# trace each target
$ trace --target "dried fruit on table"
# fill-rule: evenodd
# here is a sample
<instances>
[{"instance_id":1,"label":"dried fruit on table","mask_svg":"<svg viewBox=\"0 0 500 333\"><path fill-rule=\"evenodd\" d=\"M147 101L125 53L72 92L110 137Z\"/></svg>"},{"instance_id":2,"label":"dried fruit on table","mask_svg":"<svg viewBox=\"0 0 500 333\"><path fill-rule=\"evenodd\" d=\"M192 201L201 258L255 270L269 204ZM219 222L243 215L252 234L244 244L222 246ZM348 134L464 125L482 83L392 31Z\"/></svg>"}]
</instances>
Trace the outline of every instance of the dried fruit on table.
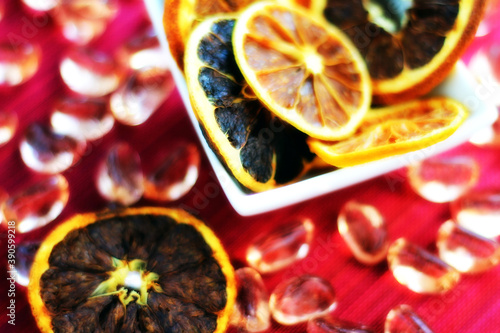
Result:
<instances>
[{"instance_id":1,"label":"dried fruit on table","mask_svg":"<svg viewBox=\"0 0 500 333\"><path fill-rule=\"evenodd\" d=\"M331 142L312 139L308 142L312 151L326 162L338 167L344 167L356 165L392 156L406 153L424 148L441 141L453 134L466 118L468 113L464 106L451 99L440 97L423 100L418 100L402 104L379 109L374 109L369 112L355 133L349 138L341 141Z\"/></svg>"},{"instance_id":2,"label":"dried fruit on table","mask_svg":"<svg viewBox=\"0 0 500 333\"><path fill-rule=\"evenodd\" d=\"M335 140L347 137L354 132L368 110L371 100L371 84L366 66L360 54L345 34L322 19L313 17L300 8L267 2L260 2L249 7L240 14L234 30L233 41L234 52L237 63L248 84L257 96L270 111L295 127L313 137L326 140Z\"/></svg>"},{"instance_id":3,"label":"dried fruit on table","mask_svg":"<svg viewBox=\"0 0 500 333\"><path fill-rule=\"evenodd\" d=\"M313 158L306 144L306 135L272 115L261 103L248 87L235 62L231 42L235 19L231 16L217 16L199 24L191 35L186 50L186 80L194 111L209 145L241 184L252 191L264 191L290 182L300 177L309 167L309 163Z\"/></svg>"},{"instance_id":4,"label":"dried fruit on table","mask_svg":"<svg viewBox=\"0 0 500 333\"><path fill-rule=\"evenodd\" d=\"M236 1L220 0L166 0L164 7L165 9L163 19L164 28L170 51L174 59L181 70L184 69L184 53L190 33L198 23L208 17L216 14L236 12L253 2L255 0L240 0Z\"/></svg>"},{"instance_id":5,"label":"dried fruit on table","mask_svg":"<svg viewBox=\"0 0 500 333\"><path fill-rule=\"evenodd\" d=\"M199 220L181 210L161 208L146 207L126 209L114 212L92 213L75 216L56 228L43 242L32 266L28 293L32 311L42 332L70 332L84 327L90 332L139 332L224 332L235 300L235 290L234 271L220 242L211 230Z\"/></svg>"},{"instance_id":6,"label":"dried fruit on table","mask_svg":"<svg viewBox=\"0 0 500 333\"><path fill-rule=\"evenodd\" d=\"M369 69L373 84L374 102L391 104L412 99L427 93L446 77L474 37L485 7L486 0L454 0L432 1L418 0L406 1L390 0L386 1L368 0L345 1L341 0L290 0L308 8L340 28L350 37L362 54Z\"/></svg>"}]
</instances>

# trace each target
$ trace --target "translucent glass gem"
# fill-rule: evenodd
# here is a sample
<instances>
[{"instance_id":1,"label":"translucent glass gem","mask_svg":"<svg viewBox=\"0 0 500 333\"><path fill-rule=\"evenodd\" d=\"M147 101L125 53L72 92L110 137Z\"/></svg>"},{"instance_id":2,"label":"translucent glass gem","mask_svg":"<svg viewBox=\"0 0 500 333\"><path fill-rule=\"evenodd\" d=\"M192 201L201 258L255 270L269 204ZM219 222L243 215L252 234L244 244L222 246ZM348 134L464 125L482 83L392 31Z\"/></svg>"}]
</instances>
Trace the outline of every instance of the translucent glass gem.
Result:
<instances>
[{"instance_id":1,"label":"translucent glass gem","mask_svg":"<svg viewBox=\"0 0 500 333\"><path fill-rule=\"evenodd\" d=\"M495 239L500 236L500 190L494 189L489 190L470 192L451 203L450 207L453 219L460 225L469 230L484 237Z\"/></svg>"},{"instance_id":2,"label":"translucent glass gem","mask_svg":"<svg viewBox=\"0 0 500 333\"><path fill-rule=\"evenodd\" d=\"M173 90L174 86L173 78L169 70L156 67L142 69L135 71L127 80L122 87L112 94L110 102L111 109L116 119L122 123L129 125L138 125L144 123L161 104L163 103Z\"/></svg>"},{"instance_id":3,"label":"translucent glass gem","mask_svg":"<svg viewBox=\"0 0 500 333\"><path fill-rule=\"evenodd\" d=\"M255 239L249 247L246 254L247 263L262 273L267 273L276 271L282 269L298 260L302 259L308 255L314 231L314 225L310 219L304 219L302 220L293 220L268 232L262 234Z\"/></svg>"},{"instance_id":4,"label":"translucent glass gem","mask_svg":"<svg viewBox=\"0 0 500 333\"><path fill-rule=\"evenodd\" d=\"M364 204L354 201L349 201L341 209L338 219L338 229L340 234L352 252L356 259L362 263L370 265L376 264L385 259L389 245L386 226L384 219L377 209L373 206Z\"/></svg>"},{"instance_id":5,"label":"translucent glass gem","mask_svg":"<svg viewBox=\"0 0 500 333\"><path fill-rule=\"evenodd\" d=\"M352 322L343 321L329 317L320 317L309 320L307 327L307 333L374 333L369 328L363 325L351 323Z\"/></svg>"},{"instance_id":6,"label":"translucent glass gem","mask_svg":"<svg viewBox=\"0 0 500 333\"><path fill-rule=\"evenodd\" d=\"M39 67L41 55L41 51L39 47L27 42L19 43L18 44L5 41L0 43L0 87L9 87L16 86L25 82L31 78L37 71Z\"/></svg>"},{"instance_id":7,"label":"translucent glass gem","mask_svg":"<svg viewBox=\"0 0 500 333\"><path fill-rule=\"evenodd\" d=\"M104 53L86 48L77 48L69 51L63 58L60 64L60 73L65 84L73 91L86 96L93 97L98 97L106 95L116 90L120 83L122 78L122 71L120 66L116 64L113 58Z\"/></svg>"},{"instance_id":8,"label":"translucent glass gem","mask_svg":"<svg viewBox=\"0 0 500 333\"><path fill-rule=\"evenodd\" d=\"M69 168L79 160L85 149L85 142L77 140L71 137L54 133L50 127L34 123L28 127L20 144L20 151L22 159L27 166L36 171L46 173L59 173Z\"/></svg>"},{"instance_id":9,"label":"translucent glass gem","mask_svg":"<svg viewBox=\"0 0 500 333\"><path fill-rule=\"evenodd\" d=\"M60 0L22 0L23 3L29 8L35 11L40 12L45 12L53 9L62 1Z\"/></svg>"},{"instance_id":10,"label":"translucent glass gem","mask_svg":"<svg viewBox=\"0 0 500 333\"><path fill-rule=\"evenodd\" d=\"M292 325L300 322L304 322L316 317L322 316L334 310L337 304L336 296L333 288L329 282L319 277L307 275L295 277L280 283L275 289L270 297L270 307L273 318L278 322L285 325Z\"/></svg>"},{"instance_id":11,"label":"translucent glass gem","mask_svg":"<svg viewBox=\"0 0 500 333\"><path fill-rule=\"evenodd\" d=\"M384 327L384 333L434 333L421 318L407 305L399 305L391 310L387 315Z\"/></svg>"},{"instance_id":12,"label":"translucent glass gem","mask_svg":"<svg viewBox=\"0 0 500 333\"><path fill-rule=\"evenodd\" d=\"M482 129L471 137L469 141L473 144L480 147L493 147L497 148L500 147L500 109L498 109L499 115L496 121L490 126L486 128Z\"/></svg>"},{"instance_id":13,"label":"translucent glass gem","mask_svg":"<svg viewBox=\"0 0 500 333\"><path fill-rule=\"evenodd\" d=\"M408 171L409 180L412 187L416 192L424 198L430 201L439 203L453 201L477 183L479 172L479 165L474 159L463 156L455 157L434 157L414 164L409 166Z\"/></svg>"},{"instance_id":14,"label":"translucent glass gem","mask_svg":"<svg viewBox=\"0 0 500 333\"><path fill-rule=\"evenodd\" d=\"M476 89L476 93L479 98L484 101L497 106L500 106L500 96L498 92L500 88L500 67L499 63L500 59L500 43L498 42L498 38L491 38L486 40L473 56L470 61L468 66L473 75L480 82L480 88Z\"/></svg>"},{"instance_id":15,"label":"translucent glass gem","mask_svg":"<svg viewBox=\"0 0 500 333\"><path fill-rule=\"evenodd\" d=\"M10 140L14 135L17 128L18 123L18 119L16 113L9 111L0 111L0 146L5 144L10 141Z\"/></svg>"},{"instance_id":16,"label":"translucent glass gem","mask_svg":"<svg viewBox=\"0 0 500 333\"><path fill-rule=\"evenodd\" d=\"M37 251L41 243L35 242L24 242L16 246L16 261L15 265L16 275L16 282L23 286L27 286L29 282L30 270L35 257Z\"/></svg>"},{"instance_id":17,"label":"translucent glass gem","mask_svg":"<svg viewBox=\"0 0 500 333\"><path fill-rule=\"evenodd\" d=\"M500 244L490 239L484 238L461 227L450 220L442 224L439 230L437 240L437 246L439 253L441 259L461 272L465 272L474 273L484 271L496 266L500 263Z\"/></svg>"},{"instance_id":18,"label":"translucent glass gem","mask_svg":"<svg viewBox=\"0 0 500 333\"><path fill-rule=\"evenodd\" d=\"M61 100L55 105L54 110L51 116L51 124L55 132L65 135L72 136L82 140L94 140L100 138L109 132L112 128L114 124L114 119L108 108L107 99L101 98L70 98L68 97Z\"/></svg>"},{"instance_id":19,"label":"translucent glass gem","mask_svg":"<svg viewBox=\"0 0 500 333\"><path fill-rule=\"evenodd\" d=\"M231 324L239 328L244 331L253 332L261 332L267 330L270 324L269 296L260 274L252 268L246 267L235 270L237 289L237 297L233 313L231 319Z\"/></svg>"},{"instance_id":20,"label":"translucent glass gem","mask_svg":"<svg viewBox=\"0 0 500 333\"><path fill-rule=\"evenodd\" d=\"M75 43L83 45L89 42L102 34L111 20L115 15L118 9L116 0L60 0L61 2L57 9L55 18L61 27L63 35L69 40Z\"/></svg>"},{"instance_id":21,"label":"translucent glass gem","mask_svg":"<svg viewBox=\"0 0 500 333\"><path fill-rule=\"evenodd\" d=\"M151 67L168 68L168 63L159 42L158 37L154 29L149 28L134 37L119 50L118 57L123 64L127 67L135 70L143 68Z\"/></svg>"},{"instance_id":22,"label":"translucent glass gem","mask_svg":"<svg viewBox=\"0 0 500 333\"><path fill-rule=\"evenodd\" d=\"M97 175L97 187L101 195L109 201L116 202L126 206L130 205L136 202L140 199L144 192L143 183L143 175L141 167L141 162L138 153L127 144L120 143L115 145L111 148L99 167Z\"/></svg>"},{"instance_id":23,"label":"translucent glass gem","mask_svg":"<svg viewBox=\"0 0 500 333\"><path fill-rule=\"evenodd\" d=\"M155 200L162 201L173 201L178 199L185 195L194 185L198 179L200 163L200 155L197 146L193 144L179 144L164 153L161 160L154 165L151 172L146 173L145 177L144 192L145 197Z\"/></svg>"},{"instance_id":24,"label":"translucent glass gem","mask_svg":"<svg viewBox=\"0 0 500 333\"><path fill-rule=\"evenodd\" d=\"M16 221L16 228L21 234L44 226L58 217L64 208L68 200L69 194L68 181L61 175L55 175L42 180L11 195L2 205L2 212L6 221Z\"/></svg>"},{"instance_id":25,"label":"translucent glass gem","mask_svg":"<svg viewBox=\"0 0 500 333\"><path fill-rule=\"evenodd\" d=\"M421 248L408 242L404 238L400 238L390 246L387 259L389 267L397 281L411 290L418 293L440 293L448 291L456 285L459 280L460 274L454 269L436 256Z\"/></svg>"}]
</instances>

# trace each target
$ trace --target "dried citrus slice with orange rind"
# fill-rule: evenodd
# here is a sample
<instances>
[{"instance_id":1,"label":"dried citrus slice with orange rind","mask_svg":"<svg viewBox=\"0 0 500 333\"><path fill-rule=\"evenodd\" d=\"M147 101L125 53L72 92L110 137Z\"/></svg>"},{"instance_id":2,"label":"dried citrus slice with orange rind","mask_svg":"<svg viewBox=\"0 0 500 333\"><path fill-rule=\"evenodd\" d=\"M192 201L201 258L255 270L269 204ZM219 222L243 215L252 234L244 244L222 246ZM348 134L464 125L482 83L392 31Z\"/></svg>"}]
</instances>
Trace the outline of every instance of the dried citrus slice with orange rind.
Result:
<instances>
[{"instance_id":1,"label":"dried citrus slice with orange rind","mask_svg":"<svg viewBox=\"0 0 500 333\"><path fill-rule=\"evenodd\" d=\"M455 100L440 97L423 100L417 100L402 104L369 111L356 133L343 141L331 142L309 139L310 149L326 162L337 167L347 167L373 161L387 157L398 155L425 148L441 141L453 134L466 118L468 113L464 106Z\"/></svg>"},{"instance_id":2,"label":"dried citrus slice with orange rind","mask_svg":"<svg viewBox=\"0 0 500 333\"><path fill-rule=\"evenodd\" d=\"M138 332L225 332L236 295L234 272L227 255L217 237L204 223L182 210L153 207L144 207L78 215L66 221L49 234L39 248L31 270L28 296L33 314L42 332L74 332L83 330L90 332L115 332L119 331Z\"/></svg>"},{"instance_id":3,"label":"dried citrus slice with orange rind","mask_svg":"<svg viewBox=\"0 0 500 333\"><path fill-rule=\"evenodd\" d=\"M347 33L365 58L373 83L373 99L375 103L392 104L410 100L428 93L446 77L474 37L484 11L486 0L410 0L406 1L392 0L383 1L375 0L356 0L347 2L343 0L289 0L311 9L316 15L321 16Z\"/></svg>"},{"instance_id":4,"label":"dried citrus slice with orange rind","mask_svg":"<svg viewBox=\"0 0 500 333\"><path fill-rule=\"evenodd\" d=\"M270 111L310 136L320 139L333 140L344 138L354 132L369 108L371 100L371 84L365 63L358 51L345 34L322 19L313 17L297 7L269 2L262 2L251 5L240 13L233 36L233 47L237 63L247 82L258 97Z\"/></svg>"},{"instance_id":5,"label":"dried citrus slice with orange rind","mask_svg":"<svg viewBox=\"0 0 500 333\"><path fill-rule=\"evenodd\" d=\"M240 0L236 1L226 0L166 0L164 10L163 23L170 51L179 68L182 70L184 65L183 61L185 46L190 33L195 26L206 17L220 13L230 13L235 12L245 7L255 0Z\"/></svg>"},{"instance_id":6,"label":"dried citrus slice with orange rind","mask_svg":"<svg viewBox=\"0 0 500 333\"><path fill-rule=\"evenodd\" d=\"M239 70L234 58L231 40L235 22L235 15L218 15L199 24L193 31L186 47L185 68L186 80L192 106L208 144L238 181L245 187L255 192L265 191L291 182L300 178L309 169L309 162L315 157L309 150L306 142L307 136L275 116L266 109L249 88Z\"/></svg>"}]
</instances>

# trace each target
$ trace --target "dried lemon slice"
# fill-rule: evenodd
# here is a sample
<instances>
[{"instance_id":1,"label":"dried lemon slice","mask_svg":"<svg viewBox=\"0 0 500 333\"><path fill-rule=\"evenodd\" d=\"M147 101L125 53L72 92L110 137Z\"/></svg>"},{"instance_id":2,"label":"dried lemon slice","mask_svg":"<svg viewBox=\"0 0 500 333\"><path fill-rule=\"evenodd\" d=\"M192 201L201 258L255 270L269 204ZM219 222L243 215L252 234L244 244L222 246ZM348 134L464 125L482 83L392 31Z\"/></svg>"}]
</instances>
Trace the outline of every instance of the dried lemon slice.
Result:
<instances>
[{"instance_id":1,"label":"dried lemon slice","mask_svg":"<svg viewBox=\"0 0 500 333\"><path fill-rule=\"evenodd\" d=\"M468 113L463 105L453 100L445 98L434 98L426 100L418 100L404 104L369 111L367 115L355 134L346 140L335 142L320 141L311 139L309 143L311 150L326 162L338 167L346 167L376 160L391 156L405 153L424 148L443 140L456 131L466 118Z\"/></svg>"},{"instance_id":2,"label":"dried lemon slice","mask_svg":"<svg viewBox=\"0 0 500 333\"><path fill-rule=\"evenodd\" d=\"M212 15L224 13L230 13L235 12L245 7L255 0L239 0L235 1L229 0L165 0L163 23L170 51L173 57L180 69L184 68L183 60L186 43L191 32L195 26L206 18Z\"/></svg>"},{"instance_id":3,"label":"dried lemon slice","mask_svg":"<svg viewBox=\"0 0 500 333\"><path fill-rule=\"evenodd\" d=\"M235 62L231 40L235 23L235 17L230 15L218 15L199 24L192 33L186 48L185 69L187 86L194 111L208 143L239 182L247 188L255 192L263 191L281 186L297 179L307 171L314 156L309 150L306 141L307 136L269 112L248 87Z\"/></svg>"},{"instance_id":4,"label":"dried lemon slice","mask_svg":"<svg viewBox=\"0 0 500 333\"><path fill-rule=\"evenodd\" d=\"M294 2L310 9L315 14L324 18L347 33L358 48L366 61L373 83L373 100L378 103L392 104L412 99L427 93L444 79L473 39L484 11L486 0L442 0L438 1L422 0L356 0L352 1L338 0L284 0Z\"/></svg>"},{"instance_id":5,"label":"dried lemon slice","mask_svg":"<svg viewBox=\"0 0 500 333\"><path fill-rule=\"evenodd\" d=\"M341 139L353 133L367 111L371 101L371 84L365 63L358 51L345 34L320 18L314 18L305 11L298 8L274 3L263 2L254 4L243 11L238 18L233 36L233 45L236 61L247 82L261 101L275 114L312 137L327 140Z\"/></svg>"},{"instance_id":6,"label":"dried lemon slice","mask_svg":"<svg viewBox=\"0 0 500 333\"><path fill-rule=\"evenodd\" d=\"M182 210L148 207L126 209L116 212L93 213L75 216L56 228L41 245L32 267L28 294L33 314L42 332L117 332L225 332L236 294L233 268L219 240L207 226Z\"/></svg>"}]
</instances>

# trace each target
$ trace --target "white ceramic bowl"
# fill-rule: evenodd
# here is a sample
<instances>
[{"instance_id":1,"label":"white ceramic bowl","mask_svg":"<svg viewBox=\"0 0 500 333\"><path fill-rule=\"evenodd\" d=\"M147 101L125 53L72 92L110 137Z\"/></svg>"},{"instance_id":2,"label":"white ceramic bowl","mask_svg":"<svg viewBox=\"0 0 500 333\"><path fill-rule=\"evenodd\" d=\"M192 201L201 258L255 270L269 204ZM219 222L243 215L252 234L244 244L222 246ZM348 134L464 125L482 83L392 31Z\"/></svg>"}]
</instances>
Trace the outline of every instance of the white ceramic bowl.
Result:
<instances>
[{"instance_id":1,"label":"white ceramic bowl","mask_svg":"<svg viewBox=\"0 0 500 333\"><path fill-rule=\"evenodd\" d=\"M311 177L283 187L259 193L246 193L238 183L225 169L216 156L208 146L201 132L190 103L189 96L184 78L170 55L162 24L163 8L163 0L145 0L148 11L169 61L177 86L194 127L223 190L232 206L240 215L247 216L254 215L270 211L320 196L395 170L422 159L426 158L454 147L466 141L477 131L490 125L495 121L498 114L495 107L484 102L489 98L484 93L485 87L478 86L474 79L467 70L463 63L459 62L454 70L445 81L438 86L430 95L437 96L446 96L456 99L468 107L470 114L466 121L452 136L445 140L429 147L403 155L399 155L373 162L357 166L335 170Z\"/></svg>"}]
</instances>

